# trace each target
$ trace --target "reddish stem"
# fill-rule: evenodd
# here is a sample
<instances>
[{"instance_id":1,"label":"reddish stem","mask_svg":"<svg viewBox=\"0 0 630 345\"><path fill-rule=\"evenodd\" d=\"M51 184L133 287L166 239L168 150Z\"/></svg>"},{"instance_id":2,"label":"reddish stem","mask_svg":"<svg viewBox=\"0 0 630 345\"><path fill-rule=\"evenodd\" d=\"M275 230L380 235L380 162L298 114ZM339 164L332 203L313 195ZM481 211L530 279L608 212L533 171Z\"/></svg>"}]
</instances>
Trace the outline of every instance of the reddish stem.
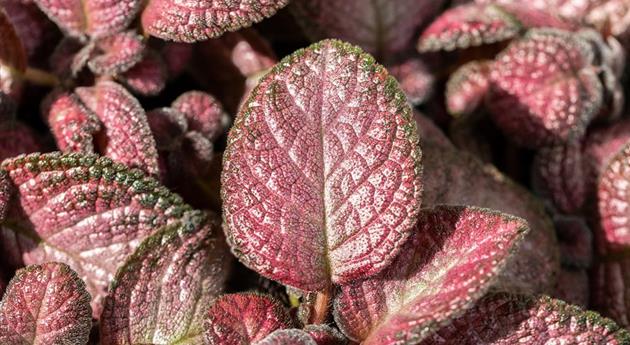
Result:
<instances>
[{"instance_id":1,"label":"reddish stem","mask_svg":"<svg viewBox=\"0 0 630 345\"><path fill-rule=\"evenodd\" d=\"M328 313L330 305L332 298L332 289L329 287L324 290L317 293L309 321L310 324L322 324L326 322L328 318Z\"/></svg>"}]
</instances>

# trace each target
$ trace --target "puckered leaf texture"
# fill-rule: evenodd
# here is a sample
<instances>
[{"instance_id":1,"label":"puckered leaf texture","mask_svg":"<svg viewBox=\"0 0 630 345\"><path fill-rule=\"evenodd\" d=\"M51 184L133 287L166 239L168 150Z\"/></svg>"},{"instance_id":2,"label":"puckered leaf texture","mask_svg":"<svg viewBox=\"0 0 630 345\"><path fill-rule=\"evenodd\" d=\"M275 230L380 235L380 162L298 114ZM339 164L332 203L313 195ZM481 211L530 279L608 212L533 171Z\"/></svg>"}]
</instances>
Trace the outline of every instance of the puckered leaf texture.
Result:
<instances>
[{"instance_id":1,"label":"puckered leaf texture","mask_svg":"<svg viewBox=\"0 0 630 345\"><path fill-rule=\"evenodd\" d=\"M100 321L101 326L100 330L101 344L203 344L203 322L206 316L206 308L223 290L230 260L228 260L228 251L219 225L200 212L194 211L184 215L182 219L167 226L144 241L136 251L118 271L104 303L104 308Z\"/></svg>"},{"instance_id":2,"label":"puckered leaf texture","mask_svg":"<svg viewBox=\"0 0 630 345\"><path fill-rule=\"evenodd\" d=\"M71 344L82 345L87 344L90 331L92 325L90 304L90 296L86 290L84 283L71 268L64 264L51 262L40 265L32 265L17 271L15 276L11 281L0 304L0 344L23 345L52 345Z\"/></svg>"},{"instance_id":3,"label":"puckered leaf texture","mask_svg":"<svg viewBox=\"0 0 630 345\"><path fill-rule=\"evenodd\" d=\"M443 324L473 305L488 289L506 263L510 255L528 228L525 220L489 210L470 207L439 206L422 212L411 237L395 261L384 271L375 277L351 283L342 287L334 302L335 320L345 334L352 340L368 345L398 344L419 342Z\"/></svg>"},{"instance_id":4,"label":"puckered leaf texture","mask_svg":"<svg viewBox=\"0 0 630 345\"><path fill-rule=\"evenodd\" d=\"M299 51L280 62L261 82L240 112L229 135L222 177L222 189L227 236L233 250L242 262L262 275L303 290L320 290L378 273L391 262L408 236L419 209L421 196L421 155L416 127L404 95L393 78L369 56L356 47L334 40L326 40Z\"/></svg>"}]
</instances>

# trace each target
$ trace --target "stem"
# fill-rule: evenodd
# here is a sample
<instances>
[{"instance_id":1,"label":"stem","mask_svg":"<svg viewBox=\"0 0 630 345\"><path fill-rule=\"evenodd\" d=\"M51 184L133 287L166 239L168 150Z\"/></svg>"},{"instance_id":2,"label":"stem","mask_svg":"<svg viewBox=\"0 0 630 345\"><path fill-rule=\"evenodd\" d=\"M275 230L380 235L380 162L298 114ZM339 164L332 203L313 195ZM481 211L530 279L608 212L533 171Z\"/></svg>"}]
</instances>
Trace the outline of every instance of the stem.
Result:
<instances>
[{"instance_id":1,"label":"stem","mask_svg":"<svg viewBox=\"0 0 630 345\"><path fill-rule=\"evenodd\" d=\"M54 87L60 84L60 81L57 76L48 72L36 68L28 67L23 75L24 79L36 85Z\"/></svg>"},{"instance_id":2,"label":"stem","mask_svg":"<svg viewBox=\"0 0 630 345\"><path fill-rule=\"evenodd\" d=\"M322 291L318 292L316 296L315 301L311 315L309 320L309 324L321 324L325 323L328 318L328 313L332 297L332 290L330 287Z\"/></svg>"}]
</instances>

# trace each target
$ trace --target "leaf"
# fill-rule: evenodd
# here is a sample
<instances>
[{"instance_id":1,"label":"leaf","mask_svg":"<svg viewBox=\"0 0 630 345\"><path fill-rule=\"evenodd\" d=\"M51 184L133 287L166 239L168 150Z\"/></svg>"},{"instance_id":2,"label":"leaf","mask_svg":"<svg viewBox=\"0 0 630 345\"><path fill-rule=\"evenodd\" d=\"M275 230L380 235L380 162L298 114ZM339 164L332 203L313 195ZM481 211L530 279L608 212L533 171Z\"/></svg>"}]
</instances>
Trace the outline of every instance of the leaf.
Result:
<instances>
[{"instance_id":1,"label":"leaf","mask_svg":"<svg viewBox=\"0 0 630 345\"><path fill-rule=\"evenodd\" d=\"M88 62L88 66L92 72L98 75L114 75L126 72L142 60L145 52L145 45L141 37L132 31L127 31L99 39L91 44L91 57Z\"/></svg>"},{"instance_id":2,"label":"leaf","mask_svg":"<svg viewBox=\"0 0 630 345\"><path fill-rule=\"evenodd\" d=\"M67 34L74 37L82 37L86 35L95 38L99 38L111 35L122 31L132 22L141 6L141 1L137 0L103 1L95 0L34 0L40 8L50 18Z\"/></svg>"},{"instance_id":3,"label":"leaf","mask_svg":"<svg viewBox=\"0 0 630 345\"><path fill-rule=\"evenodd\" d=\"M628 209L630 202L630 194L627 193L628 184L630 181L630 143L628 143L610 159L606 166L602 171L597 186L597 218L599 227L595 229L598 248L602 253L621 251L625 251L630 242L630 221L628 217Z\"/></svg>"},{"instance_id":4,"label":"leaf","mask_svg":"<svg viewBox=\"0 0 630 345\"><path fill-rule=\"evenodd\" d=\"M584 203L586 198L585 181L583 166L582 143L578 141L571 141L566 143L553 146L544 147L538 150L533 165L534 175L538 182L536 187L544 194L548 195L558 209L562 212L568 214L577 213Z\"/></svg>"},{"instance_id":5,"label":"leaf","mask_svg":"<svg viewBox=\"0 0 630 345\"><path fill-rule=\"evenodd\" d=\"M268 336L264 339L254 344L255 345L318 345L309 335L309 334L299 329L282 329L274 332Z\"/></svg>"},{"instance_id":6,"label":"leaf","mask_svg":"<svg viewBox=\"0 0 630 345\"><path fill-rule=\"evenodd\" d=\"M346 1L326 0L297 0L292 2L290 7L304 30L312 40L319 40L325 38L336 38L360 46L369 53L375 55L379 61L389 65L395 55L405 51L412 47L417 29L438 13L445 1L384 0L364 1L350 0Z\"/></svg>"},{"instance_id":7,"label":"leaf","mask_svg":"<svg viewBox=\"0 0 630 345\"><path fill-rule=\"evenodd\" d=\"M160 54L163 58L167 68L167 73L171 79L176 77L185 71L190 63L194 50L192 45L186 43L172 42L168 42L161 48Z\"/></svg>"},{"instance_id":8,"label":"leaf","mask_svg":"<svg viewBox=\"0 0 630 345\"><path fill-rule=\"evenodd\" d=\"M230 132L224 160L222 191L227 235L233 251L244 264L266 277L303 290L315 291L376 274L391 262L408 236L419 209L421 197L421 156L415 124L405 98L394 79L387 74L386 70L358 48L335 40L326 40L293 54L281 62L263 79L239 114Z\"/></svg>"},{"instance_id":9,"label":"leaf","mask_svg":"<svg viewBox=\"0 0 630 345\"><path fill-rule=\"evenodd\" d=\"M472 113L483 101L489 89L490 84L489 79L490 70L492 69L492 61L483 60L481 61L472 61L462 66L453 73L449 78L446 88L446 103L449 113L456 115L466 115Z\"/></svg>"},{"instance_id":10,"label":"leaf","mask_svg":"<svg viewBox=\"0 0 630 345\"><path fill-rule=\"evenodd\" d=\"M584 134L586 127L597 114L602 103L603 90L593 63L594 56L592 50L586 41L568 32L551 29L529 30L523 39L514 42L496 59L491 74L492 83L487 104L496 124L508 136L521 145L534 148L544 145L560 144L572 140L579 140Z\"/></svg>"},{"instance_id":11,"label":"leaf","mask_svg":"<svg viewBox=\"0 0 630 345\"><path fill-rule=\"evenodd\" d=\"M419 342L437 328L473 305L489 288L505 264L510 254L528 229L525 220L489 210L472 207L450 207L441 206L423 211L419 217L412 236L394 262L384 271L375 277L343 286L334 301L335 322L349 339L366 345L377 344L381 345Z\"/></svg>"},{"instance_id":12,"label":"leaf","mask_svg":"<svg viewBox=\"0 0 630 345\"><path fill-rule=\"evenodd\" d=\"M630 283L630 258L626 255L618 255L606 257L602 255L602 260L596 261L591 273L591 308L612 319L624 328L630 327L630 311L627 306L628 294Z\"/></svg>"},{"instance_id":13,"label":"leaf","mask_svg":"<svg viewBox=\"0 0 630 345\"><path fill-rule=\"evenodd\" d=\"M590 294L589 271L585 269L563 268L558 272L556 280L556 287L552 297L577 306L587 309L590 304Z\"/></svg>"},{"instance_id":14,"label":"leaf","mask_svg":"<svg viewBox=\"0 0 630 345\"><path fill-rule=\"evenodd\" d=\"M164 88L167 80L166 67L160 57L154 51L149 51L142 60L126 72L119 76L119 79L133 92L142 96L153 96L159 94Z\"/></svg>"},{"instance_id":15,"label":"leaf","mask_svg":"<svg viewBox=\"0 0 630 345\"><path fill-rule=\"evenodd\" d=\"M307 325L302 329L314 340L317 345L344 345L348 343L348 341L343 334L341 334L338 330L327 325Z\"/></svg>"},{"instance_id":16,"label":"leaf","mask_svg":"<svg viewBox=\"0 0 630 345\"><path fill-rule=\"evenodd\" d=\"M516 344L525 340L529 344L630 344L630 334L610 320L590 311L585 311L575 306L569 305L562 301L545 296L535 297L501 294L491 294L483 299L479 304L428 340L426 344L436 343L446 339L450 342L464 345L471 344Z\"/></svg>"},{"instance_id":17,"label":"leaf","mask_svg":"<svg viewBox=\"0 0 630 345\"><path fill-rule=\"evenodd\" d=\"M53 25L32 1L0 0L0 5L5 11L24 47L25 52L29 58L33 58L39 53L41 53L40 49L47 39L50 39L50 32L54 27L54 23Z\"/></svg>"},{"instance_id":18,"label":"leaf","mask_svg":"<svg viewBox=\"0 0 630 345\"><path fill-rule=\"evenodd\" d=\"M468 205L493 209L518 216L528 221L531 230L525 237L522 244L502 273L497 284L507 291L515 291L521 293L544 293L551 292L553 284L552 278L558 270L560 262L556 236L550 219L542 203L524 188L513 182L492 165L485 165L473 156L455 148L431 122L424 119L420 125L424 160L424 177L425 187L423 196L425 207L441 204L458 205Z\"/></svg>"},{"instance_id":19,"label":"leaf","mask_svg":"<svg viewBox=\"0 0 630 345\"><path fill-rule=\"evenodd\" d=\"M426 52L444 50L449 51L494 43L510 39L516 36L522 28L521 23L501 7L492 5L466 4L446 10L431 24L426 28L419 39L418 48L421 52Z\"/></svg>"},{"instance_id":20,"label":"leaf","mask_svg":"<svg viewBox=\"0 0 630 345\"><path fill-rule=\"evenodd\" d=\"M198 131L211 141L222 135L226 128L229 120L228 116L218 101L210 94L200 91L189 91L179 96L172 104L172 108L178 110L184 114L191 130Z\"/></svg>"},{"instance_id":21,"label":"leaf","mask_svg":"<svg viewBox=\"0 0 630 345\"><path fill-rule=\"evenodd\" d=\"M14 206L22 218L13 217L4 222L0 233L4 250L18 251L25 264L32 264L53 261L64 262L74 269L85 282L93 299L92 304L95 317L100 316L100 303L117 269L144 239L161 227L178 219L190 207L184 204L181 199L138 170L130 169L107 158L86 154L69 154L52 153L48 154L33 154L5 160L2 165L15 187L16 197Z\"/></svg>"},{"instance_id":22,"label":"leaf","mask_svg":"<svg viewBox=\"0 0 630 345\"><path fill-rule=\"evenodd\" d=\"M559 242L559 247L561 255L562 263L565 266L577 269L586 269L590 268L593 261L593 235L591 230L588 226L583 218L575 216L555 216L554 223Z\"/></svg>"},{"instance_id":23,"label":"leaf","mask_svg":"<svg viewBox=\"0 0 630 345\"><path fill-rule=\"evenodd\" d=\"M414 105L420 104L429 99L432 95L435 79L428 66L419 58L410 58L388 67L391 73L399 82L409 101Z\"/></svg>"},{"instance_id":24,"label":"leaf","mask_svg":"<svg viewBox=\"0 0 630 345\"><path fill-rule=\"evenodd\" d=\"M32 129L21 123L14 120L4 121L6 122L0 122L0 161L4 159L16 156L20 154L41 151L42 147L38 136Z\"/></svg>"},{"instance_id":25,"label":"leaf","mask_svg":"<svg viewBox=\"0 0 630 345\"><path fill-rule=\"evenodd\" d=\"M101 128L101 124L99 118L81 102L77 95L64 92L57 94L53 94L51 104L48 110L44 112L58 147L62 152L79 152L90 153L95 152L93 140L95 136Z\"/></svg>"},{"instance_id":26,"label":"leaf","mask_svg":"<svg viewBox=\"0 0 630 345\"><path fill-rule=\"evenodd\" d=\"M609 162L630 140L630 121L622 119L608 126L596 128L590 130L585 141L583 152L584 158L586 182L589 195L595 194L597 182L602 171L607 167Z\"/></svg>"},{"instance_id":27,"label":"leaf","mask_svg":"<svg viewBox=\"0 0 630 345\"><path fill-rule=\"evenodd\" d=\"M273 15L278 10L287 4L289 0L237 0L228 2L220 0L196 0L185 2L181 2L170 0L149 0L142 14L141 20L144 31L153 36L163 39L190 43L220 36L225 32L236 31L241 28L249 26Z\"/></svg>"},{"instance_id":28,"label":"leaf","mask_svg":"<svg viewBox=\"0 0 630 345\"><path fill-rule=\"evenodd\" d=\"M200 212L194 212L183 216L182 220L168 225L144 241L122 267L118 271L104 304L104 308L100 321L101 344L176 344L185 342L189 344L202 344L203 322L206 316L206 306L223 291L229 265L228 252L220 232L220 224L208 220L207 216Z\"/></svg>"},{"instance_id":29,"label":"leaf","mask_svg":"<svg viewBox=\"0 0 630 345\"><path fill-rule=\"evenodd\" d=\"M91 87L80 87L74 90L85 106L97 116L103 125L103 130L97 138L99 152L115 161L126 164L130 167L139 168L152 175L158 175L157 151L155 142L153 138L143 109L139 102L120 85L109 81L102 81Z\"/></svg>"},{"instance_id":30,"label":"leaf","mask_svg":"<svg viewBox=\"0 0 630 345\"><path fill-rule=\"evenodd\" d=\"M206 313L207 318L204 324L204 338L205 344L216 345L224 345L253 344L258 342L276 330L292 327L292 322L287 311L280 303L268 296L251 293L240 293L238 294L227 294L217 299Z\"/></svg>"},{"instance_id":31,"label":"leaf","mask_svg":"<svg viewBox=\"0 0 630 345\"><path fill-rule=\"evenodd\" d=\"M49 59L49 64L52 70L55 74L64 78L76 78L87 64L94 45L83 46L85 45L77 39L65 36L56 46Z\"/></svg>"},{"instance_id":32,"label":"leaf","mask_svg":"<svg viewBox=\"0 0 630 345\"><path fill-rule=\"evenodd\" d=\"M0 42L3 42L0 45L0 91L11 97L16 98L20 90L20 77L25 72L27 65L27 58L25 50L18 35L4 10L0 7Z\"/></svg>"},{"instance_id":33,"label":"leaf","mask_svg":"<svg viewBox=\"0 0 630 345\"><path fill-rule=\"evenodd\" d=\"M85 289L85 285L73 270L65 264L57 263L47 263L40 265L32 265L18 271L8 287L3 299L0 303L0 343L16 345L47 344L87 344L92 323L89 303L90 296Z\"/></svg>"}]
</instances>

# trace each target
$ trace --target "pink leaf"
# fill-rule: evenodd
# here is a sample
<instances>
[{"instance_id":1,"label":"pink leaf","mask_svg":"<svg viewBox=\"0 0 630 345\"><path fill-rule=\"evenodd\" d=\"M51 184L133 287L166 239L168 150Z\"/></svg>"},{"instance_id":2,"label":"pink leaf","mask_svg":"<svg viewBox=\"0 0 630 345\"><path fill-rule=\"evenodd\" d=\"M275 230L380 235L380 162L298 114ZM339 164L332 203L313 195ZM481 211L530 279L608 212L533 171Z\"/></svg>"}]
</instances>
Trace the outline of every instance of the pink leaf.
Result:
<instances>
[{"instance_id":1,"label":"pink leaf","mask_svg":"<svg viewBox=\"0 0 630 345\"><path fill-rule=\"evenodd\" d=\"M228 252L218 223L208 221L207 217L199 211L184 215L182 220L167 226L144 241L136 251L118 271L104 304L100 327L101 344L173 344L185 340L190 343L202 344L203 322L206 316L205 307L223 291L229 265Z\"/></svg>"},{"instance_id":2,"label":"pink leaf","mask_svg":"<svg viewBox=\"0 0 630 345\"><path fill-rule=\"evenodd\" d=\"M97 40L92 43L91 53L91 57L88 62L88 66L96 75L116 75L127 71L142 60L145 52L145 45L141 37L132 31L127 31L103 38Z\"/></svg>"},{"instance_id":3,"label":"pink leaf","mask_svg":"<svg viewBox=\"0 0 630 345\"><path fill-rule=\"evenodd\" d=\"M302 329L314 340L317 345L344 345L348 343L348 341L343 334L341 334L338 330L327 325L307 325Z\"/></svg>"},{"instance_id":4,"label":"pink leaf","mask_svg":"<svg viewBox=\"0 0 630 345\"><path fill-rule=\"evenodd\" d=\"M16 249L26 265L54 260L67 263L84 279L93 298L92 305L95 317L100 316L100 304L108 285L118 268L141 242L145 238L161 227L176 220L189 208L181 199L138 170L131 170L106 158L93 155L52 153L21 156L3 161L2 169L7 171L16 191L16 201L13 205L23 219L17 218L5 223L0 230L3 249L13 253Z\"/></svg>"},{"instance_id":5,"label":"pink leaf","mask_svg":"<svg viewBox=\"0 0 630 345\"><path fill-rule=\"evenodd\" d=\"M582 143L578 141L572 141L562 144L541 148L538 152L533 165L535 178L539 179L537 188L550 197L556 207L562 212L568 214L577 213L584 203L586 198L585 181L583 166Z\"/></svg>"},{"instance_id":6,"label":"pink leaf","mask_svg":"<svg viewBox=\"0 0 630 345\"><path fill-rule=\"evenodd\" d=\"M372 278L351 283L342 287L334 302L336 323L351 340L367 345L385 345L420 341L441 325L467 309L488 290L519 241L528 229L524 220L485 209L470 207L441 207L421 212L412 236L394 262L382 273Z\"/></svg>"},{"instance_id":7,"label":"pink leaf","mask_svg":"<svg viewBox=\"0 0 630 345\"><path fill-rule=\"evenodd\" d=\"M152 175L158 175L157 151L156 145L151 133L144 110L138 101L121 86L113 82L103 81L91 87L81 87L74 90L85 106L97 116L103 125L103 130L97 138L99 152L115 161L126 164L130 167L139 168Z\"/></svg>"},{"instance_id":8,"label":"pink leaf","mask_svg":"<svg viewBox=\"0 0 630 345\"><path fill-rule=\"evenodd\" d=\"M297 0L292 2L291 8L305 31L314 40L319 40L325 38L335 38L358 45L384 63L389 64L395 55L407 50L413 46L414 36L420 26L424 24L437 13L445 1L441 0L427 1L403 0L381 0L371 1L349 0L344 1L328 0Z\"/></svg>"},{"instance_id":9,"label":"pink leaf","mask_svg":"<svg viewBox=\"0 0 630 345\"><path fill-rule=\"evenodd\" d=\"M207 312L207 318L204 324L204 336L205 344L216 345L228 345L251 344L258 342L276 330L290 328L292 323L286 309L275 300L267 296L249 293L223 295L214 302Z\"/></svg>"},{"instance_id":10,"label":"pink leaf","mask_svg":"<svg viewBox=\"0 0 630 345\"><path fill-rule=\"evenodd\" d=\"M421 59L417 58L409 58L397 64L391 65L389 69L391 73L399 82L409 101L414 105L421 104L432 96L433 88L435 80L429 69Z\"/></svg>"},{"instance_id":11,"label":"pink leaf","mask_svg":"<svg viewBox=\"0 0 630 345\"><path fill-rule=\"evenodd\" d=\"M450 77L446 89L446 102L449 113L456 115L466 115L474 112L482 102L488 91L490 85L489 80L489 75L492 68L492 61L473 61L462 66L454 73Z\"/></svg>"},{"instance_id":12,"label":"pink leaf","mask_svg":"<svg viewBox=\"0 0 630 345\"><path fill-rule=\"evenodd\" d=\"M491 73L492 86L488 106L497 125L510 137L518 143L527 147L535 147L562 143L571 139L578 140L584 133L586 127L597 114L602 103L602 86L593 63L593 51L586 41L568 32L551 29L530 30L524 38L511 44L496 60Z\"/></svg>"},{"instance_id":13,"label":"pink leaf","mask_svg":"<svg viewBox=\"0 0 630 345\"><path fill-rule=\"evenodd\" d=\"M589 132L584 145L584 159L587 188L589 194L595 193L597 181L602 171L607 167L609 162L630 140L630 121L626 119L622 119L606 127L595 128Z\"/></svg>"},{"instance_id":14,"label":"pink leaf","mask_svg":"<svg viewBox=\"0 0 630 345\"><path fill-rule=\"evenodd\" d=\"M40 9L48 15L64 32L73 37L80 37L87 35L93 38L99 38L111 35L122 31L131 23L135 16L141 5L141 0L120 0L116 1L90 0L35 0Z\"/></svg>"},{"instance_id":15,"label":"pink leaf","mask_svg":"<svg viewBox=\"0 0 630 345\"><path fill-rule=\"evenodd\" d=\"M228 118L220 103L211 95L207 93L199 91L189 91L179 96L172 104L172 108L180 111L185 115L189 125L190 130L198 131L210 140L213 140L223 134L227 126Z\"/></svg>"},{"instance_id":16,"label":"pink leaf","mask_svg":"<svg viewBox=\"0 0 630 345\"><path fill-rule=\"evenodd\" d=\"M272 333L264 339L260 341L255 343L254 345L318 345L305 331L298 329L281 329L283 330L278 330Z\"/></svg>"},{"instance_id":17,"label":"pink leaf","mask_svg":"<svg viewBox=\"0 0 630 345\"><path fill-rule=\"evenodd\" d=\"M426 130L431 128L429 121L423 121L421 136L424 156L424 172L425 187L423 196L425 207L439 204L468 205L494 209L521 217L529 222L531 230L525 237L523 243L514 254L514 258L508 264L497 283L507 291L516 291L524 293L548 293L553 287L553 281L549 279L559 268L560 261L555 233L551 222L541 202L535 198L524 188L511 181L493 166L483 164L471 155L453 148L452 144Z\"/></svg>"},{"instance_id":18,"label":"pink leaf","mask_svg":"<svg viewBox=\"0 0 630 345\"><path fill-rule=\"evenodd\" d=\"M181 2L170 0L149 0L142 14L142 25L145 32L153 36L168 40L183 42L195 42L217 37L228 31L234 31L260 21L267 17L272 16L279 9L287 4L289 0L239 0L227 2L220 0L194 0L186 2Z\"/></svg>"},{"instance_id":19,"label":"pink leaf","mask_svg":"<svg viewBox=\"0 0 630 345\"><path fill-rule=\"evenodd\" d=\"M326 40L291 55L269 73L254 91L238 116L229 136L222 179L222 190L228 239L241 261L262 275L303 290L319 290L376 274L391 262L408 236L420 205L422 185L420 167L421 156L415 124L405 97L392 77L368 55L356 47L334 40Z\"/></svg>"},{"instance_id":20,"label":"pink leaf","mask_svg":"<svg viewBox=\"0 0 630 345\"><path fill-rule=\"evenodd\" d=\"M153 96L159 94L164 88L167 80L166 67L162 58L153 51L149 51L142 60L126 72L119 76L119 79L134 93L144 96Z\"/></svg>"},{"instance_id":21,"label":"pink leaf","mask_svg":"<svg viewBox=\"0 0 630 345\"><path fill-rule=\"evenodd\" d=\"M57 143L58 148L64 152L81 152L90 153L94 152L93 138L101 128L101 124L99 118L90 110L86 107L76 95L64 92L54 96L46 115L48 123Z\"/></svg>"},{"instance_id":22,"label":"pink leaf","mask_svg":"<svg viewBox=\"0 0 630 345\"><path fill-rule=\"evenodd\" d=\"M474 308L445 327L430 339L426 341L427 345L441 342L446 339L453 344L471 345L476 344L515 344L526 340L527 344L537 345L550 344L626 344L630 339L630 334L610 320L590 311L585 311L575 306L569 305L562 301L545 296L537 297L514 296L503 294L491 294L478 303Z\"/></svg>"},{"instance_id":23,"label":"pink leaf","mask_svg":"<svg viewBox=\"0 0 630 345\"><path fill-rule=\"evenodd\" d=\"M44 263L46 264L29 266L18 271L10 283L3 299L0 303L0 343L15 345L48 344L87 344L92 323L89 303L90 296L85 289L85 285L73 270L64 264L56 263Z\"/></svg>"},{"instance_id":24,"label":"pink leaf","mask_svg":"<svg viewBox=\"0 0 630 345\"><path fill-rule=\"evenodd\" d=\"M515 37L521 30L521 23L499 6L489 5L466 4L449 9L440 15L422 34L419 40L418 49L422 52L461 49L503 41Z\"/></svg>"},{"instance_id":25,"label":"pink leaf","mask_svg":"<svg viewBox=\"0 0 630 345\"><path fill-rule=\"evenodd\" d=\"M27 65L27 58L25 50L18 35L4 10L0 7L0 42L3 42L0 45L0 91L13 98L17 98L20 92L21 84L20 77L25 72Z\"/></svg>"}]
</instances>

